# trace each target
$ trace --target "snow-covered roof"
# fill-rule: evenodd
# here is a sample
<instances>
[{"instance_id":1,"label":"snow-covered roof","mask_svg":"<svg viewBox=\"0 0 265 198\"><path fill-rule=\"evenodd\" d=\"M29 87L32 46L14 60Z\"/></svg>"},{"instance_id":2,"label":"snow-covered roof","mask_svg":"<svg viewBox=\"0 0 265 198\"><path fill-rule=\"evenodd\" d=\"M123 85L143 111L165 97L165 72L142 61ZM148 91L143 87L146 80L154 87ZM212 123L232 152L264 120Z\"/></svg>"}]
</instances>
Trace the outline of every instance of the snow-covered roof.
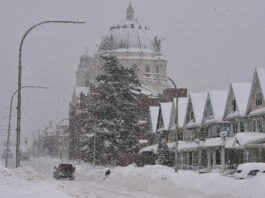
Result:
<instances>
[{"instance_id":1,"label":"snow-covered roof","mask_svg":"<svg viewBox=\"0 0 265 198\"><path fill-rule=\"evenodd\" d=\"M265 69L263 68L255 68L254 76L252 82L251 88L248 100L247 111L247 113L249 113L251 109L252 101L252 97L254 97L254 90L256 86L257 80L259 81L260 85L263 98L264 100L265 98Z\"/></svg>"},{"instance_id":2,"label":"snow-covered roof","mask_svg":"<svg viewBox=\"0 0 265 198\"><path fill-rule=\"evenodd\" d=\"M188 98L186 97L184 98L178 98L178 127L181 128L184 126L185 115L187 107L188 102Z\"/></svg>"},{"instance_id":3,"label":"snow-covered roof","mask_svg":"<svg viewBox=\"0 0 265 198\"><path fill-rule=\"evenodd\" d=\"M157 129L158 118L159 112L159 106L149 106L150 118L151 118L152 132L155 133Z\"/></svg>"},{"instance_id":4,"label":"snow-covered roof","mask_svg":"<svg viewBox=\"0 0 265 198\"><path fill-rule=\"evenodd\" d=\"M172 109L173 107L173 103L171 102L167 102L169 103L160 103L162 116L163 121L164 125L164 130L169 130L171 118Z\"/></svg>"},{"instance_id":5,"label":"snow-covered roof","mask_svg":"<svg viewBox=\"0 0 265 198\"><path fill-rule=\"evenodd\" d=\"M244 116L246 115L248 100L251 87L251 83L231 83L229 89L228 96L226 101L226 105L224 114L224 118L228 118L227 119L236 117L240 116ZM233 112L229 113L229 108L232 103L232 98L233 98L236 100L237 110ZM233 96L235 97L232 97Z\"/></svg>"},{"instance_id":6,"label":"snow-covered roof","mask_svg":"<svg viewBox=\"0 0 265 198\"><path fill-rule=\"evenodd\" d=\"M247 104L250 91L251 85L251 83L233 83L232 82L231 87L233 90L234 95L239 112L240 116L245 116L246 114Z\"/></svg>"},{"instance_id":7,"label":"snow-covered roof","mask_svg":"<svg viewBox=\"0 0 265 198\"><path fill-rule=\"evenodd\" d=\"M260 83L261 89L263 94L263 98L265 94L265 69L263 68L256 68L257 75Z\"/></svg>"},{"instance_id":8,"label":"snow-covered roof","mask_svg":"<svg viewBox=\"0 0 265 198\"><path fill-rule=\"evenodd\" d=\"M148 96L158 96L159 93L156 91L147 86L142 84L141 87L137 87L140 89L140 93Z\"/></svg>"},{"instance_id":9,"label":"snow-covered roof","mask_svg":"<svg viewBox=\"0 0 265 198\"><path fill-rule=\"evenodd\" d=\"M222 121L222 120L224 113L225 107L228 91L226 90L211 90L213 91L209 91L208 95L208 99L210 100L212 106L214 118L214 121Z\"/></svg>"},{"instance_id":10,"label":"snow-covered roof","mask_svg":"<svg viewBox=\"0 0 265 198\"><path fill-rule=\"evenodd\" d=\"M150 31L148 27L146 26L141 25L138 21L134 20L126 20L118 24L111 27L108 33L103 39L99 47L98 51L114 51L123 50L125 49L129 51L131 48L134 52L136 49L141 50L149 51L151 53L155 51L154 46L154 41L155 37Z\"/></svg>"},{"instance_id":11,"label":"snow-covered roof","mask_svg":"<svg viewBox=\"0 0 265 198\"><path fill-rule=\"evenodd\" d=\"M249 113L249 115L253 116L256 115L264 114L265 112L265 107L258 109L256 109L254 110Z\"/></svg>"},{"instance_id":12,"label":"snow-covered roof","mask_svg":"<svg viewBox=\"0 0 265 198\"><path fill-rule=\"evenodd\" d=\"M191 125L200 125L202 121L204 108L206 101L207 96L207 92L199 92L195 93L190 93L189 95L188 104L189 106L189 100L191 103L195 119L195 121L191 123L193 124ZM187 116L188 111L186 111L186 115L185 115L187 118L188 114ZM191 124L187 123L189 127Z\"/></svg>"},{"instance_id":13,"label":"snow-covered roof","mask_svg":"<svg viewBox=\"0 0 265 198\"><path fill-rule=\"evenodd\" d=\"M238 133L226 144L226 148L230 148L237 147L246 146L244 145L259 143L265 141L265 135L264 133L254 132L239 132L241 133Z\"/></svg>"}]
</instances>

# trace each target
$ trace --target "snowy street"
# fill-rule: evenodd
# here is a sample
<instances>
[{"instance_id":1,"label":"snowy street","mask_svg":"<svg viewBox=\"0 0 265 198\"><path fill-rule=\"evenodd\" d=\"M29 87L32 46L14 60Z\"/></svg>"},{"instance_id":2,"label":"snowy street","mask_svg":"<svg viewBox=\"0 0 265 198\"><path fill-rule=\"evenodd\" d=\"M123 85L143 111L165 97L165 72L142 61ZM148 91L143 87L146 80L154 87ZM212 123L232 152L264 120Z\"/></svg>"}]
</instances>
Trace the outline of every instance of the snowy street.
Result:
<instances>
[{"instance_id":1,"label":"snowy street","mask_svg":"<svg viewBox=\"0 0 265 198\"><path fill-rule=\"evenodd\" d=\"M5 198L43 197L58 198L143 198L147 197L154 198L169 198L173 197L190 198L238 198L261 198L265 196L265 192L263 185L265 181L265 177L262 176L246 180L238 180L221 176L217 174L206 174L200 175L190 171L182 171L175 176L173 169L162 166L147 166L143 168L139 168L132 165L125 167L118 167L111 169L111 175L104 180L104 174L108 167L97 167L94 169L88 164L74 164L76 168L76 180L72 181L66 180L54 180L52 176L53 172L53 167L58 165L61 161L57 159L39 158L22 163L23 167L18 169L4 169L1 164L0 175L0 198L3 193Z\"/></svg>"}]
</instances>

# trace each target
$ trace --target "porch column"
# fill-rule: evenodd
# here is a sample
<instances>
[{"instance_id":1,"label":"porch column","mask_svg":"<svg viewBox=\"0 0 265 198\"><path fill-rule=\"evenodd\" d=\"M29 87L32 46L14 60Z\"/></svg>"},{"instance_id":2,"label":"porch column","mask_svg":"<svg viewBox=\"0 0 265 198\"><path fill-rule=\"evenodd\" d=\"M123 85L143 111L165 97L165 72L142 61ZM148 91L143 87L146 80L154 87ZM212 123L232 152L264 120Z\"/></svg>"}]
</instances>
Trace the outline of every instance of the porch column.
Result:
<instances>
[{"instance_id":1,"label":"porch column","mask_svg":"<svg viewBox=\"0 0 265 198\"><path fill-rule=\"evenodd\" d=\"M191 156L191 164L193 170L194 164L194 151L192 151Z\"/></svg>"},{"instance_id":2,"label":"porch column","mask_svg":"<svg viewBox=\"0 0 265 198\"><path fill-rule=\"evenodd\" d=\"M198 152L198 166L201 167L202 156L202 152L201 148Z\"/></svg>"},{"instance_id":3,"label":"porch column","mask_svg":"<svg viewBox=\"0 0 265 198\"><path fill-rule=\"evenodd\" d=\"M183 169L184 157L183 153L181 153L181 159L180 157L181 161L181 169Z\"/></svg>"},{"instance_id":4,"label":"porch column","mask_svg":"<svg viewBox=\"0 0 265 198\"><path fill-rule=\"evenodd\" d=\"M249 151L246 149L244 152L244 162L247 163L248 163L249 159Z\"/></svg>"},{"instance_id":5,"label":"porch column","mask_svg":"<svg viewBox=\"0 0 265 198\"><path fill-rule=\"evenodd\" d=\"M225 149L223 146L221 149L221 169L224 173L225 167Z\"/></svg>"},{"instance_id":6,"label":"porch column","mask_svg":"<svg viewBox=\"0 0 265 198\"><path fill-rule=\"evenodd\" d=\"M211 169L209 168L211 168L211 151L209 150L207 150L207 168Z\"/></svg>"},{"instance_id":7,"label":"porch column","mask_svg":"<svg viewBox=\"0 0 265 198\"><path fill-rule=\"evenodd\" d=\"M217 165L216 164L216 150L213 150L212 154L213 160L213 166Z\"/></svg>"}]
</instances>

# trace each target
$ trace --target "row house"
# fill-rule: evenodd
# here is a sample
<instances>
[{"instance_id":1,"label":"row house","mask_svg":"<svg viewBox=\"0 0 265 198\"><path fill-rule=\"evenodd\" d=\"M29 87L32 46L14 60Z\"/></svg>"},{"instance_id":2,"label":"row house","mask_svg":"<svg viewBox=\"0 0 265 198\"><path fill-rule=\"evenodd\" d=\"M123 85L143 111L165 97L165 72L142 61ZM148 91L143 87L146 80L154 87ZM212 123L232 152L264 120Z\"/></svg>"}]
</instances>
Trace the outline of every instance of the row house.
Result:
<instances>
[{"instance_id":1,"label":"row house","mask_svg":"<svg viewBox=\"0 0 265 198\"><path fill-rule=\"evenodd\" d=\"M264 127L265 115L265 103L264 99L265 93L265 69L261 68L255 69L252 83L231 83L228 91L224 90L215 90L207 92L190 93L188 98L179 98L178 103L178 133L182 135L179 136L179 163L182 168L186 168L197 169L205 167L209 168L218 167L223 170L226 168L234 168L239 164L245 162L265 162L265 131ZM173 110L167 110L168 116L163 109L163 104L155 108L158 118L154 132L164 131L164 119L169 120L168 115L172 115L172 113L175 108L172 101L172 106ZM169 130L168 144L171 151L174 151L172 144L175 141L174 136L174 130ZM150 150L155 151L156 146L152 145L141 150L140 152ZM170 131L172 134L170 137Z\"/></svg>"}]
</instances>

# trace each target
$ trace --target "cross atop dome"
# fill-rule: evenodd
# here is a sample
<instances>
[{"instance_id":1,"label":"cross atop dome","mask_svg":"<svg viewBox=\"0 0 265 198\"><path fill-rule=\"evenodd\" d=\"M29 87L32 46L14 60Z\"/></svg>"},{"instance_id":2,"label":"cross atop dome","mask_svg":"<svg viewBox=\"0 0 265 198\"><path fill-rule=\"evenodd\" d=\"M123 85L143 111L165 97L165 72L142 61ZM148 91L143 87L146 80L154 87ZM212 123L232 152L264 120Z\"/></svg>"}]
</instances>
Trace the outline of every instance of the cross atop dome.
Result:
<instances>
[{"instance_id":1,"label":"cross atop dome","mask_svg":"<svg viewBox=\"0 0 265 198\"><path fill-rule=\"evenodd\" d=\"M131 0L130 0L129 7L127 9L127 20L133 21L134 19L134 10L131 3Z\"/></svg>"}]
</instances>

